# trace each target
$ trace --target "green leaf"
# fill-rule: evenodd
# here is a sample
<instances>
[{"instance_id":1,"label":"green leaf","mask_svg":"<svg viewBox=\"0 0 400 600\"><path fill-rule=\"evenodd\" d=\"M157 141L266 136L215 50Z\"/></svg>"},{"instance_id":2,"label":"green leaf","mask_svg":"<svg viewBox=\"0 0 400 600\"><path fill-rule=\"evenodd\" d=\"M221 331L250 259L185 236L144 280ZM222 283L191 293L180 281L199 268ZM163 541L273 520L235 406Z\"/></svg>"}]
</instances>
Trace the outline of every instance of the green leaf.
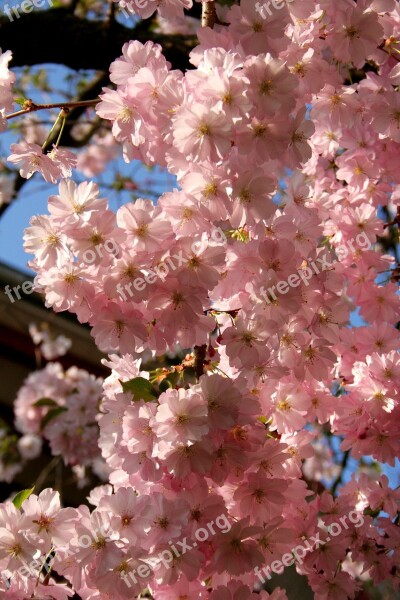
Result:
<instances>
[{"instance_id":1,"label":"green leaf","mask_svg":"<svg viewBox=\"0 0 400 600\"><path fill-rule=\"evenodd\" d=\"M33 488L26 489L21 491L17 493L12 502L17 509L20 509L23 503L33 492L35 488L35 486L31 487Z\"/></svg>"},{"instance_id":2,"label":"green leaf","mask_svg":"<svg viewBox=\"0 0 400 600\"><path fill-rule=\"evenodd\" d=\"M131 392L133 396L133 400L136 401L142 399L146 402L153 400L157 397L157 393L155 389L148 380L142 377L137 377L125 382L120 381L124 392Z\"/></svg>"},{"instance_id":3,"label":"green leaf","mask_svg":"<svg viewBox=\"0 0 400 600\"><path fill-rule=\"evenodd\" d=\"M50 398L44 397L36 401L33 405L35 407L42 407L46 406L47 407L52 407L50 406L58 407L57 402Z\"/></svg>"},{"instance_id":4,"label":"green leaf","mask_svg":"<svg viewBox=\"0 0 400 600\"><path fill-rule=\"evenodd\" d=\"M49 422L64 412L66 412L68 409L64 407L60 406L59 407L49 410L46 415L42 418L41 425L41 430L42 430L46 427Z\"/></svg>"}]
</instances>

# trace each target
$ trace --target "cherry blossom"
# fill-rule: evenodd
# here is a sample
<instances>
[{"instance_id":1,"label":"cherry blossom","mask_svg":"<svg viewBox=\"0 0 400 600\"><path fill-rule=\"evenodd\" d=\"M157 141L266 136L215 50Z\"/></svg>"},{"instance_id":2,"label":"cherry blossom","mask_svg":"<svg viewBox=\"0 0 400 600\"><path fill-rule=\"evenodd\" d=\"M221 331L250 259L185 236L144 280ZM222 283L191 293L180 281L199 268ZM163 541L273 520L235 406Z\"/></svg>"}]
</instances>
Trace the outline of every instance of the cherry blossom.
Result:
<instances>
[{"instance_id":1,"label":"cherry blossom","mask_svg":"<svg viewBox=\"0 0 400 600\"><path fill-rule=\"evenodd\" d=\"M219 6L215 26L197 30L198 43L190 53L191 70L174 69L155 42L128 41L110 67L111 86L103 89L95 111L106 132L79 155L78 164L87 179L100 172L120 146L125 162L164 167L174 178L174 184L155 201L143 196L114 209L94 182L70 180L76 158L58 146L45 155L36 141L25 139L13 145L9 159L26 179L38 171L48 183L61 182L48 201L48 214L33 217L23 239L36 275L34 285L54 311L69 311L89 327L98 349L110 355L102 362L111 372L104 382L84 371L51 363L27 378L14 403L21 454L46 438L53 453L78 470L90 467L106 475L88 497L93 507L61 508L57 493L49 488L31 495L18 510L9 502L0 505L0 564L8 574L0 593L19 600L33 591L33 576L12 576L22 561L32 560L36 548L52 554L52 566L64 583L48 582L54 599L76 593L84 600L136 598L147 588L155 599L245 600L258 597L286 600L286 592L275 585L272 594L260 589L257 572L310 543L293 568L306 579L316 600L346 600L382 584L398 589L399 491L382 471L399 457L399 338L398 257L392 249L398 226L400 116L398 50L400 12L393 0L286 1L265 19L253 0L244 0L230 7ZM163 32L195 24L184 15L192 0L120 1L119 5L145 19L158 12ZM5 128L5 113L12 109L10 53L0 54L0 130ZM65 351L63 340L54 341L34 330L46 358ZM89 262L84 256L109 241L111 249ZM4 472L11 479L14 466L4 463ZM42 576L34 593L43 594Z\"/></svg>"}]
</instances>

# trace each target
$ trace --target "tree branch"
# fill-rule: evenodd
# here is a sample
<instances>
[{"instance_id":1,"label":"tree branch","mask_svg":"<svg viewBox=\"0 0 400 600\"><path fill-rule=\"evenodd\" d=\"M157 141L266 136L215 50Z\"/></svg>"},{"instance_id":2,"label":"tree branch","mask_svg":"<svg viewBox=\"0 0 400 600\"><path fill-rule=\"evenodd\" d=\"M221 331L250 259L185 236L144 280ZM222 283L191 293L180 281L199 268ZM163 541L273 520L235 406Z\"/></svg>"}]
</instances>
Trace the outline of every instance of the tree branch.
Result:
<instances>
[{"instance_id":1,"label":"tree branch","mask_svg":"<svg viewBox=\"0 0 400 600\"><path fill-rule=\"evenodd\" d=\"M62 146L79 148L84 146L88 143L92 136L99 128L102 122L99 117L97 122L95 122L87 134L81 138L77 139L71 135L72 130L77 121L86 110L85 106L81 104L70 111L66 125L63 133ZM108 73L102 72L90 82L82 93L74 100L81 101L88 100L99 96L102 90L109 82Z\"/></svg>"},{"instance_id":2,"label":"tree branch","mask_svg":"<svg viewBox=\"0 0 400 600\"><path fill-rule=\"evenodd\" d=\"M195 374L198 380L204 373L204 365L207 351L207 347L205 344L200 346L194 346L194 368Z\"/></svg>"},{"instance_id":3,"label":"tree branch","mask_svg":"<svg viewBox=\"0 0 400 600\"><path fill-rule=\"evenodd\" d=\"M340 471L333 483L331 491L332 496L335 496L336 491L338 487L342 482L345 469L346 469L350 456L350 450L346 450L343 454L342 460L340 466Z\"/></svg>"},{"instance_id":4,"label":"tree branch","mask_svg":"<svg viewBox=\"0 0 400 600\"><path fill-rule=\"evenodd\" d=\"M213 28L217 20L216 8L214 0L206 0L208 1L203 1L202 6L202 22L201 20L202 27L208 27Z\"/></svg>"},{"instance_id":5,"label":"tree branch","mask_svg":"<svg viewBox=\"0 0 400 600\"><path fill-rule=\"evenodd\" d=\"M26 103L26 108L16 112L10 114L5 117L7 120L33 112L41 110L46 110L54 108L59 108L61 109L66 108L70 108L94 106L101 101L97 98L98 99L84 101L68 102L49 104L36 104L29 100Z\"/></svg>"},{"instance_id":6,"label":"tree branch","mask_svg":"<svg viewBox=\"0 0 400 600\"><path fill-rule=\"evenodd\" d=\"M193 68L188 59L189 51L195 46L196 40L195 36L157 34L151 30L152 19L140 21L132 28L128 28L114 21L110 22L98 21L82 18L72 13L69 7L60 7L47 10L21 14L19 18L11 21L5 16L0 16L0 36L2 49L13 51L12 67L19 66L28 66L46 63L62 64L75 70L88 69L108 72L110 63L121 55L122 46L128 41L137 40L143 43L149 40L161 44L165 55L175 69L185 70Z\"/></svg>"}]
</instances>

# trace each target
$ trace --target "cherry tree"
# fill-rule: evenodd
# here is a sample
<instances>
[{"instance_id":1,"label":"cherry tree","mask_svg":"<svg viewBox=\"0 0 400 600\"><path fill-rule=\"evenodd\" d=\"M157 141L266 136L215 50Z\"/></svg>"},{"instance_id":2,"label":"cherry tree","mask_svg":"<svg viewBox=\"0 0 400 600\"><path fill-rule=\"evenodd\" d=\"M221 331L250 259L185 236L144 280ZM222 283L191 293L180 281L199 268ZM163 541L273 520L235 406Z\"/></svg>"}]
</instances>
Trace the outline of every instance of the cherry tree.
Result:
<instances>
[{"instance_id":1,"label":"cherry tree","mask_svg":"<svg viewBox=\"0 0 400 600\"><path fill-rule=\"evenodd\" d=\"M88 326L111 374L103 381L75 367L65 372L55 359L68 349L66 340L50 341L43 332L32 331L49 363L26 379L14 403L18 434L4 438L17 452L3 470L11 480L19 464L39 452L43 440L77 472L86 465L102 480L94 483L86 505L64 507L58 490L33 486L0 505L1 598L120 600L127 598L237 600L296 597L276 578L287 570L302 577L316 600L394 597L399 587L400 491L383 471L399 457L400 409L399 309L398 200L400 196L400 6L396 0L287 0L282 2L162 0L122 0L116 3L77 1L0 21L4 32L0 62L0 129L9 146L4 157L2 211L9 210L30 177L43 178L49 191L47 214L33 216L22 240L35 275L34 286L54 312L68 311ZM40 102L26 96L26 74L15 67L49 61L82 70L108 68L92 80L72 78L77 87L74 98ZM110 186L100 176L120 152L125 163L168 172L170 187L159 194L139 188L133 177L118 175ZM130 195L116 208L108 196L118 190ZM49 94L40 77L28 84ZM32 117L51 114L49 128ZM63 28L78 35L64 45ZM132 28L121 24L125 15L134 15Z\"/></svg>"}]
</instances>

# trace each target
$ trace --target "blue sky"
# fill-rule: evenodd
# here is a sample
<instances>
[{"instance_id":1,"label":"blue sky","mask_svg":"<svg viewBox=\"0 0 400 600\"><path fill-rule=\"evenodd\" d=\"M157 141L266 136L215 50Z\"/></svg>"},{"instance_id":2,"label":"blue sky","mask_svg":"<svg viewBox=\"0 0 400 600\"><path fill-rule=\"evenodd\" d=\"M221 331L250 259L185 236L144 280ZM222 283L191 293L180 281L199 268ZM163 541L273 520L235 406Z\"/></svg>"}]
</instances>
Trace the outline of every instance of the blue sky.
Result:
<instances>
[{"instance_id":1,"label":"blue sky","mask_svg":"<svg viewBox=\"0 0 400 600\"><path fill-rule=\"evenodd\" d=\"M33 215L48 214L47 203L49 195L58 194L58 186L45 183L39 176L35 175L32 179L25 184L18 198L6 211L0 220L0 261L28 273L34 273L28 268L27 263L32 256L27 254L23 251L23 239L24 229L29 226L29 220ZM134 182L141 182L143 187L148 187L148 180L151 179L153 183L152 187L160 194L164 191L173 189L175 182L174 178L165 174L158 168L153 173L138 163L127 165L121 159L112 164L102 178L105 183L112 181L114 166L118 164L118 171L127 176L134 170ZM130 194L124 192L122 197L112 190L103 190L102 196L110 198L110 206L114 211L125 201L129 199ZM82 175L79 180L83 180Z\"/></svg>"}]
</instances>

